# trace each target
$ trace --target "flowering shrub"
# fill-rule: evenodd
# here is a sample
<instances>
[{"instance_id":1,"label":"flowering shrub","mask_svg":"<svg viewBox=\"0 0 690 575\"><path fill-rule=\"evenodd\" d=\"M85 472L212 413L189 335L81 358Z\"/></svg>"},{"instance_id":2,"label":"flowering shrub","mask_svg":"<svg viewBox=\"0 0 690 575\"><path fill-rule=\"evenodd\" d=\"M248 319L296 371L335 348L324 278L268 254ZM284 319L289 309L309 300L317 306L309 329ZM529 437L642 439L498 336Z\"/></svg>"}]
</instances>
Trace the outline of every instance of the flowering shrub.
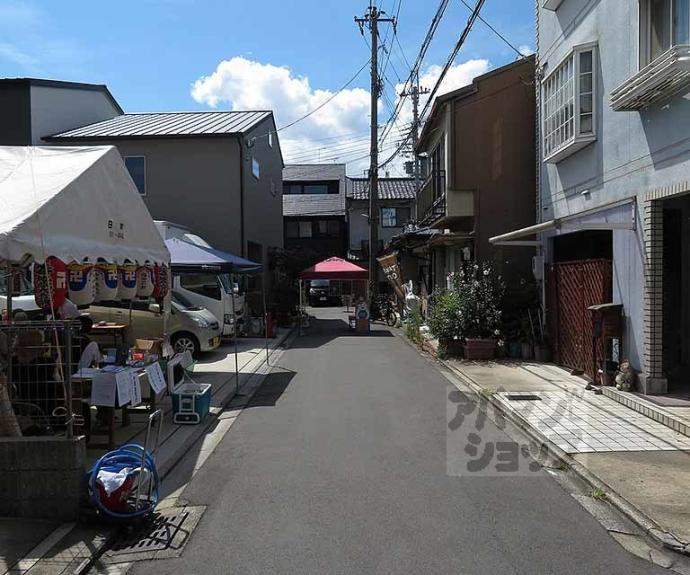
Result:
<instances>
[{"instance_id":1,"label":"flowering shrub","mask_svg":"<svg viewBox=\"0 0 690 575\"><path fill-rule=\"evenodd\" d=\"M474 263L463 266L458 272L449 275L450 289L437 294L429 322L429 327L432 335L440 340L475 338L497 338L500 334L503 295L505 291L505 285L500 275L497 275L489 263Z\"/></svg>"}]
</instances>

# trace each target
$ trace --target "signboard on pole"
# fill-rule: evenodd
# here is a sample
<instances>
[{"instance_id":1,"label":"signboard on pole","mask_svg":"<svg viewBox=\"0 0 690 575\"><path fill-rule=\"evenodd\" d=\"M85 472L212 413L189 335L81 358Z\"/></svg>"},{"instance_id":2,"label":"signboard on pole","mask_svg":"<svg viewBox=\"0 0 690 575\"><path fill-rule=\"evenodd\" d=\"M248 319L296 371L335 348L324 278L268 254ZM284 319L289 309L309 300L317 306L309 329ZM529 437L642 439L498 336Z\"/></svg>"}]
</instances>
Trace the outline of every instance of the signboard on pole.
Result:
<instances>
[{"instance_id":1,"label":"signboard on pole","mask_svg":"<svg viewBox=\"0 0 690 575\"><path fill-rule=\"evenodd\" d=\"M401 271L398 260L398 252L392 252L394 253L383 256L377 258L378 261L386 278L393 288L400 301L405 302L405 292L403 288Z\"/></svg>"}]
</instances>

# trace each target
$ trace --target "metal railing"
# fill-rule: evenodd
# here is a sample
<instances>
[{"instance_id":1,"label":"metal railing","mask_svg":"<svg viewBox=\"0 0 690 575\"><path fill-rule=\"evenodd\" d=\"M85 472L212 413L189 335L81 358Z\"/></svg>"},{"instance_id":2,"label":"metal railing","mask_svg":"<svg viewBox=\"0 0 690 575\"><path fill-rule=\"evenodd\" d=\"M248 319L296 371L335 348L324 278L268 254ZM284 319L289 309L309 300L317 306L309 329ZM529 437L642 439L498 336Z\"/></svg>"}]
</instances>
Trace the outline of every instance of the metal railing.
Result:
<instances>
[{"instance_id":1,"label":"metal railing","mask_svg":"<svg viewBox=\"0 0 690 575\"><path fill-rule=\"evenodd\" d=\"M429 223L441 216L445 215L446 201L446 183L444 170L438 170L430 173L422 184L417 195L417 221L424 223Z\"/></svg>"}]
</instances>

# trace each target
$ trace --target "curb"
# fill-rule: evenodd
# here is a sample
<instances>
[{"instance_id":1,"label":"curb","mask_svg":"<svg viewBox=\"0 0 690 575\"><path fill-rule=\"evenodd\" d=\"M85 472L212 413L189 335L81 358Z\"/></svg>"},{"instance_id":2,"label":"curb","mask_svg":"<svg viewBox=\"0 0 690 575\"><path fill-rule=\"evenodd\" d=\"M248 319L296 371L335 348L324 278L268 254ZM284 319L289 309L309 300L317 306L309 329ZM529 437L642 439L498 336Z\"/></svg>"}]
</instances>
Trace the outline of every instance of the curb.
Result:
<instances>
[{"instance_id":1,"label":"curb","mask_svg":"<svg viewBox=\"0 0 690 575\"><path fill-rule=\"evenodd\" d=\"M673 534L665 530L651 518L640 510L600 479L585 466L576 460L537 431L521 416L505 409L501 403L492 397L487 397L483 392L483 388L459 368L450 365L442 360L438 360L475 393L484 397L501 416L515 425L533 440L540 443L554 459L566 464L577 476L592 488L604 491L608 502L636 525L647 535L663 547L685 556L690 556L690 543L684 542Z\"/></svg>"},{"instance_id":2,"label":"curb","mask_svg":"<svg viewBox=\"0 0 690 575\"><path fill-rule=\"evenodd\" d=\"M239 388L225 398L215 412L211 412L204 422L195 427L195 432L187 438L159 468L161 481L165 479L186 454L191 446L197 442L213 424L217 422L221 413L228 407L237 396L238 392L248 385L252 378L256 377L260 369L267 365L266 358L262 351L263 360L259 362L252 372L247 374ZM108 531L101 545L92 548L90 556L83 559L71 573L73 575L83 575L93 568L100 558L104 555L119 533L119 529L114 528ZM287 349L294 339L296 332L296 326L292 326L269 352L268 360L276 353ZM64 538L63 537L52 546L58 545Z\"/></svg>"},{"instance_id":3,"label":"curb","mask_svg":"<svg viewBox=\"0 0 690 575\"><path fill-rule=\"evenodd\" d=\"M664 548L684 556L690 556L690 542L685 542L670 532L664 529L651 518L614 490L583 465L550 441L531 426L526 420L517 414L506 410L500 402L484 393L484 389L462 370L432 355L430 345L422 343L421 347L410 341L403 332L398 332L398 336L419 353L425 353L431 356L438 370L439 364L455 376L468 388L477 395L485 399L500 416L514 425L534 441L539 443L554 460L566 464L580 480L592 488L602 490L606 495L606 501L631 521L656 543Z\"/></svg>"}]
</instances>

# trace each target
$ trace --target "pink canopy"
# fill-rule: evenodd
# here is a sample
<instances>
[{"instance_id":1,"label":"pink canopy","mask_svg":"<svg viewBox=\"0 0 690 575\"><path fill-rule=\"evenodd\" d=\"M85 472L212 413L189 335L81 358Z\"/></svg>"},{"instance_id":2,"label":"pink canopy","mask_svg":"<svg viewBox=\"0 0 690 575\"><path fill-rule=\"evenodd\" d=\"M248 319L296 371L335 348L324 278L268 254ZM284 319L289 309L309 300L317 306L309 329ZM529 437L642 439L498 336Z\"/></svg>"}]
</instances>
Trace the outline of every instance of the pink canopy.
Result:
<instances>
[{"instance_id":1,"label":"pink canopy","mask_svg":"<svg viewBox=\"0 0 690 575\"><path fill-rule=\"evenodd\" d=\"M368 272L367 270L352 263L337 257L331 257L312 266L304 270L299 276L303 279L351 280L364 280L368 279Z\"/></svg>"}]
</instances>

